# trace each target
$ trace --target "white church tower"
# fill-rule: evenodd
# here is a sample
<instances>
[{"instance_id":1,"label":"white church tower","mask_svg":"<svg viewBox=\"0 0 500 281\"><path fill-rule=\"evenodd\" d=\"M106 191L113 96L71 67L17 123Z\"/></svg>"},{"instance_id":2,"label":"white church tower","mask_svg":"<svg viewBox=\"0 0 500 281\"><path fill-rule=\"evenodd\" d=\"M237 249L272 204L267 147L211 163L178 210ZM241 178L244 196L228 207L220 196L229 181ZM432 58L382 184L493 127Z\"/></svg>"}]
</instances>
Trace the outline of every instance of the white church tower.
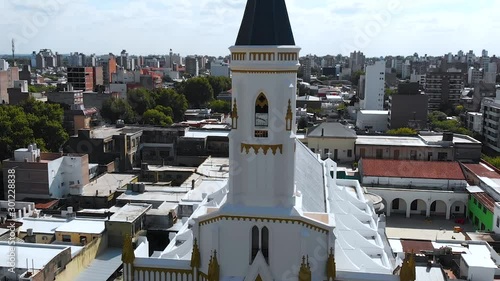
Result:
<instances>
[{"instance_id":1,"label":"white church tower","mask_svg":"<svg viewBox=\"0 0 500 281\"><path fill-rule=\"evenodd\" d=\"M232 131L230 135L230 158L231 176L229 182L229 203L235 205L289 208L295 205L294 195L295 191L294 177L295 165L295 115L296 91L299 50L295 43L286 8L285 1L276 1L248 1L235 46L230 47L233 85L233 100Z\"/></svg>"}]
</instances>

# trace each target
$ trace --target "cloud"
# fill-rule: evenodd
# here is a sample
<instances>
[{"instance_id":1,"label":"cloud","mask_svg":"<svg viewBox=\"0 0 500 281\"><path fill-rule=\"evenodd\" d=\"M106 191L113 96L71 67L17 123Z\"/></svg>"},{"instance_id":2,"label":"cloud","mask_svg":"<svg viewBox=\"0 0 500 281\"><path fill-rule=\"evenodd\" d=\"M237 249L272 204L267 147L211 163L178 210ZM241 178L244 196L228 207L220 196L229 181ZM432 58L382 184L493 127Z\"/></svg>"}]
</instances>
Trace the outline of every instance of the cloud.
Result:
<instances>
[{"instance_id":1,"label":"cloud","mask_svg":"<svg viewBox=\"0 0 500 281\"><path fill-rule=\"evenodd\" d=\"M2 0L0 4L3 16L0 20L0 30L7 32L0 44L0 53L10 53L10 37L16 38L18 53L27 53L44 48L50 48L61 53L78 52L102 54L112 52L117 53L124 49L133 54L166 54L170 48L184 55L195 54L226 55L228 46L234 43L247 0L184 0L180 1L158 0L133 1L129 0L43 0ZM494 12L500 10L500 1L488 0L477 0L473 2L466 0L421 0L417 1L395 0L368 1L364 0L339 1L325 0L286 0L290 18L297 44L303 48L302 54L313 53L320 55L341 53L346 54L356 48L371 56L394 54L411 54L415 52L439 55L460 49L472 49L478 52L485 47L492 53L499 52L500 40L494 33L500 26L500 21Z\"/></svg>"}]
</instances>

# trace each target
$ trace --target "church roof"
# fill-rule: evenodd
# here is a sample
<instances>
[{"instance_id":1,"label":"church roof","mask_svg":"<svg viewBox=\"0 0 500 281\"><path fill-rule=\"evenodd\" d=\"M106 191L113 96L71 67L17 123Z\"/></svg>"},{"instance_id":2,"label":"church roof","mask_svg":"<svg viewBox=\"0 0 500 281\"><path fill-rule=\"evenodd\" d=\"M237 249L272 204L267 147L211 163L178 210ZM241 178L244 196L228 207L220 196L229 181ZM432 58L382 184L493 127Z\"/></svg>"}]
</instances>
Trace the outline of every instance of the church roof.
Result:
<instances>
[{"instance_id":1,"label":"church roof","mask_svg":"<svg viewBox=\"0 0 500 281\"><path fill-rule=\"evenodd\" d=\"M285 2L284 0L248 0L247 3L244 15L236 42L235 46L266 45L295 45L293 34L290 23Z\"/></svg>"}]
</instances>

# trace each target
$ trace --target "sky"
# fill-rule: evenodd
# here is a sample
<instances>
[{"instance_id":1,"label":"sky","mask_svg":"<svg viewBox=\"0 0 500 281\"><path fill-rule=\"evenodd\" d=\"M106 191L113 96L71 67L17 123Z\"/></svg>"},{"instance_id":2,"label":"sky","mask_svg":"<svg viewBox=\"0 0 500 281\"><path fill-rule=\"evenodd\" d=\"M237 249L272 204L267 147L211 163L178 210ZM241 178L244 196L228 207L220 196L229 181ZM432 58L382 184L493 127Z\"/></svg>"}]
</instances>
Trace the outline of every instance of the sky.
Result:
<instances>
[{"instance_id":1,"label":"sky","mask_svg":"<svg viewBox=\"0 0 500 281\"><path fill-rule=\"evenodd\" d=\"M234 44L247 0L48 0L0 0L0 54L11 54L11 38L16 41L16 54L26 54L45 48L61 53L80 52L87 54L120 53L124 48L130 54L142 55L153 54L167 54L170 49L182 55L228 55L228 47ZM500 18L496 13L500 10L500 1L496 0L334 0L286 0L289 15L296 42L302 49L301 54L334 55L339 53L346 55L355 50L363 51L367 56L374 57L390 55L411 55L415 53L439 56L452 52L473 50L478 56L484 48L491 54L500 55Z\"/></svg>"}]
</instances>

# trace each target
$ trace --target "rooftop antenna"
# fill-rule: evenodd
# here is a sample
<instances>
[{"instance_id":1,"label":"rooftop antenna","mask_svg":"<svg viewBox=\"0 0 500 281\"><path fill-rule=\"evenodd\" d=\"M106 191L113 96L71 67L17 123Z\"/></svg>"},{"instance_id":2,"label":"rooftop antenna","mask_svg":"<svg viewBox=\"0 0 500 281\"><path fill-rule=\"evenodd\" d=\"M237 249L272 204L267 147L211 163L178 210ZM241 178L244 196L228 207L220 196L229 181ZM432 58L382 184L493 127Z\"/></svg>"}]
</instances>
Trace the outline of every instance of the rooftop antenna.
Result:
<instances>
[{"instance_id":1,"label":"rooftop antenna","mask_svg":"<svg viewBox=\"0 0 500 281\"><path fill-rule=\"evenodd\" d=\"M13 66L17 66L15 59L15 42L14 37L11 42L12 46L12 54Z\"/></svg>"}]
</instances>

